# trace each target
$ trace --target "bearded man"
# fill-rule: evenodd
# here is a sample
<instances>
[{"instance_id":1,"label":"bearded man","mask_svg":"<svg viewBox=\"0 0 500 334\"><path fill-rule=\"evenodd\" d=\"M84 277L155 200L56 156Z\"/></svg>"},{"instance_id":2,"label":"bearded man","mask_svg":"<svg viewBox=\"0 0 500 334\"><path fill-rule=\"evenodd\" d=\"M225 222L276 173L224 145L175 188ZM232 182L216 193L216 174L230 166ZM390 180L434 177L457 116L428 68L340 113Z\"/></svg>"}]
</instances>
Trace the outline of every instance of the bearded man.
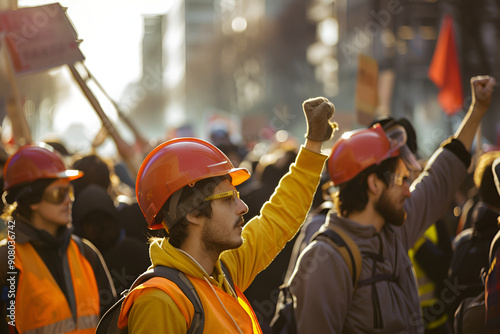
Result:
<instances>
[{"instance_id":1,"label":"bearded man","mask_svg":"<svg viewBox=\"0 0 500 334\"><path fill-rule=\"evenodd\" d=\"M486 76L471 78L473 100L469 110L455 134L438 149L418 178L410 185L410 170L414 168L416 162L406 144L406 135L403 127L399 125L385 131L379 124L371 128L345 133L334 145L328 164L331 180L338 189L335 199L335 209L330 211L323 228L336 231L340 228L354 243L361 253L360 278L353 279L353 263L345 260L338 249L323 239L315 239L300 255L296 269L288 284L294 300L294 313L298 333L424 333L424 324L421 313L418 292L408 252L428 227L442 216L465 175L471 159L470 151L475 132L490 103L495 80Z\"/></svg>"}]
</instances>

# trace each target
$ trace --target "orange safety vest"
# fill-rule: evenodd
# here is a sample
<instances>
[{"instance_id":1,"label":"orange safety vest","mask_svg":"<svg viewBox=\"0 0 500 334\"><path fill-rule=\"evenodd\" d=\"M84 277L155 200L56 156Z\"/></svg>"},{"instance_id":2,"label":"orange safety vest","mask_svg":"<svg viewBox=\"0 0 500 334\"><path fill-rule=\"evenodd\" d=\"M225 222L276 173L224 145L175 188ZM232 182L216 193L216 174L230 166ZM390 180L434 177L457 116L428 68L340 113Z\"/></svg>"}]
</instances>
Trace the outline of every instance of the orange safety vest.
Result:
<instances>
[{"instance_id":1,"label":"orange safety vest","mask_svg":"<svg viewBox=\"0 0 500 334\"><path fill-rule=\"evenodd\" d=\"M20 334L36 334L77 333L87 334L94 333L99 320L100 312L99 296L97 284L92 267L79 249L75 241L71 240L66 252L70 269L77 310L75 320L73 317L67 299L43 261L30 243L16 244L15 253L15 265L19 272L19 278L15 301L15 312L16 328Z\"/></svg>"},{"instance_id":2,"label":"orange safety vest","mask_svg":"<svg viewBox=\"0 0 500 334\"><path fill-rule=\"evenodd\" d=\"M238 300L218 287L212 286L221 302L217 298L214 294L213 290L205 280L188 276L194 287L201 301L204 311L205 316L204 333L236 333L235 325L231 319L231 316L243 333L263 334L256 316L249 302L239 288L235 285L235 291L238 297ZM176 284L166 278L158 277L154 277L136 288L127 296L123 303L118 325L122 329L127 326L128 320L128 315L136 298L141 295L141 290L147 288L155 288L160 289L171 296L180 309L184 316L188 328L190 327L194 314L194 308L189 300Z\"/></svg>"}]
</instances>

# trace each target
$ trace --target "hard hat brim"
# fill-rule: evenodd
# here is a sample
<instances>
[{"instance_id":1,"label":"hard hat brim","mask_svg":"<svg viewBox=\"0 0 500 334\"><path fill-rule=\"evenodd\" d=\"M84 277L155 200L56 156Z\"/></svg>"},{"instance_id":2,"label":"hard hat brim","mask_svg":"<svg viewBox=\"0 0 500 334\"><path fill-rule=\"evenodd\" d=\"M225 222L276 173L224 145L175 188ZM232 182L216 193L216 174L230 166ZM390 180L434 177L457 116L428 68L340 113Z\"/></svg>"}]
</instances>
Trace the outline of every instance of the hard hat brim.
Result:
<instances>
[{"instance_id":1,"label":"hard hat brim","mask_svg":"<svg viewBox=\"0 0 500 334\"><path fill-rule=\"evenodd\" d=\"M227 173L231 176L232 180L232 186L236 186L241 184L250 178L250 175L249 171L245 168L233 168Z\"/></svg>"},{"instance_id":2,"label":"hard hat brim","mask_svg":"<svg viewBox=\"0 0 500 334\"><path fill-rule=\"evenodd\" d=\"M77 179L83 176L85 174L81 171L77 170L66 170L56 174L56 178L66 178L70 181Z\"/></svg>"}]
</instances>

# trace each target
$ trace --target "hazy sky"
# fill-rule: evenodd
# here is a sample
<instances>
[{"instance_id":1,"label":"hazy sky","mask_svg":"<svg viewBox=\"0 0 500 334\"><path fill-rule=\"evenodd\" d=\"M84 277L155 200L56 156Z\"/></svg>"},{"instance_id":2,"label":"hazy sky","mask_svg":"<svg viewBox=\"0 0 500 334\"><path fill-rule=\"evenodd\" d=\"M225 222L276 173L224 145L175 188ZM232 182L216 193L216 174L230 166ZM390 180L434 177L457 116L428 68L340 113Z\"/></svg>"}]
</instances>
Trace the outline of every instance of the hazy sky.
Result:
<instances>
[{"instance_id":1,"label":"hazy sky","mask_svg":"<svg viewBox=\"0 0 500 334\"><path fill-rule=\"evenodd\" d=\"M84 40L79 47L86 58L85 63L88 68L113 99L119 101L127 85L138 80L141 74L141 55L143 28L143 15L160 14L166 13L172 4L172 0L123 0L119 1L103 0L61 0L60 5L68 8L67 13L78 33L78 38ZM68 135L68 130L71 125L79 124L83 125L85 129L84 133L89 144L102 124L88 103L66 68L59 68L51 72L55 75L59 76L68 81L69 94L60 97L55 113L54 129L56 133L66 135L70 141L79 140L74 132ZM19 7L44 5L55 1L19 0ZM108 115L112 120L116 120L116 116L112 107L103 105Z\"/></svg>"}]
</instances>

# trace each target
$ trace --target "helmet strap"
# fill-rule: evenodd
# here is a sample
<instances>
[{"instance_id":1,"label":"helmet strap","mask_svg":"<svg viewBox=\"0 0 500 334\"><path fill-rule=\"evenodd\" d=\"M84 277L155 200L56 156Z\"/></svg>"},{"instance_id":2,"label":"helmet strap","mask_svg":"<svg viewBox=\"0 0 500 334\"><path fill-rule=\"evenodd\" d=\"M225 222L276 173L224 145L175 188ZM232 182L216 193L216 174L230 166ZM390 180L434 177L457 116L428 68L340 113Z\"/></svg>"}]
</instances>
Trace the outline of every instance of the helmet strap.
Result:
<instances>
[{"instance_id":1,"label":"helmet strap","mask_svg":"<svg viewBox=\"0 0 500 334\"><path fill-rule=\"evenodd\" d=\"M165 222L169 229L172 228L172 227L177 220L177 208L183 189L184 188L181 188L172 195L167 211L164 205L161 210L160 210L164 217Z\"/></svg>"}]
</instances>

